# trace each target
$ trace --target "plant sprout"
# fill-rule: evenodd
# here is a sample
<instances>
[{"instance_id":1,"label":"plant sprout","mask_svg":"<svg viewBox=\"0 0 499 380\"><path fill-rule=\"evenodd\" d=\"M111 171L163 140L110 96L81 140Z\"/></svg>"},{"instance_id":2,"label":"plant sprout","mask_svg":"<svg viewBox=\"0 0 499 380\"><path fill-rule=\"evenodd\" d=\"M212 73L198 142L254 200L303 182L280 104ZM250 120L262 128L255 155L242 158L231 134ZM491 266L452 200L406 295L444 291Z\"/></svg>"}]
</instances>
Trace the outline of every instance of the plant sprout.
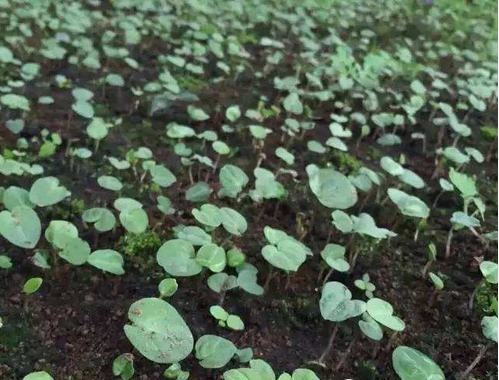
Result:
<instances>
[{"instance_id":1,"label":"plant sprout","mask_svg":"<svg viewBox=\"0 0 499 380\"><path fill-rule=\"evenodd\" d=\"M481 326L484 337L491 341L486 344L479 352L475 359L473 361L461 375L459 379L467 379L469 375L487 352L491 347L493 343L492 342L498 343L498 320L497 316L484 316L481 322Z\"/></svg>"},{"instance_id":2,"label":"plant sprout","mask_svg":"<svg viewBox=\"0 0 499 380\"><path fill-rule=\"evenodd\" d=\"M227 313L224 308L218 305L210 307L210 313L214 318L218 320L218 325L222 327L226 327L233 330L244 330L245 324L239 316Z\"/></svg>"},{"instance_id":3,"label":"plant sprout","mask_svg":"<svg viewBox=\"0 0 499 380\"><path fill-rule=\"evenodd\" d=\"M338 282L327 282L322 289L322 295L320 301L320 311L323 318L336 323L333 329L327 346L318 360L312 362L325 367L325 361L333 347L335 338L339 328L339 323L351 318L361 315L366 309L366 302L359 300L352 300L352 294L346 286Z\"/></svg>"},{"instance_id":4,"label":"plant sprout","mask_svg":"<svg viewBox=\"0 0 499 380\"><path fill-rule=\"evenodd\" d=\"M433 272L429 272L430 281L431 281L434 286L434 290L428 302L428 308L434 307L433 306L433 305L437 297L440 292L444 287L444 283L441 277Z\"/></svg>"},{"instance_id":5,"label":"plant sprout","mask_svg":"<svg viewBox=\"0 0 499 380\"><path fill-rule=\"evenodd\" d=\"M112 371L114 376L120 376L120 378L124 380L128 380L132 378L135 372L133 364L134 359L133 355L129 353L125 353L118 356L113 362L112 367Z\"/></svg>"}]
</instances>

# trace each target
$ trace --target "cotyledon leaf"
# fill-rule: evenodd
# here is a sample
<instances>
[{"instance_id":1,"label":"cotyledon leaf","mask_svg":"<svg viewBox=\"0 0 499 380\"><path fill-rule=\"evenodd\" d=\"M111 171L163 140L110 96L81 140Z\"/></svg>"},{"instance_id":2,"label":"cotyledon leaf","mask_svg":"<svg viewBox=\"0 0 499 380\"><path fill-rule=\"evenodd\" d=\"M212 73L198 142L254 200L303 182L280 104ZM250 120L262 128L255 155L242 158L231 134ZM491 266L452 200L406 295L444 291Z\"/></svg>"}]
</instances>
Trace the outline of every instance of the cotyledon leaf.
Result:
<instances>
[{"instance_id":1,"label":"cotyledon leaf","mask_svg":"<svg viewBox=\"0 0 499 380\"><path fill-rule=\"evenodd\" d=\"M145 298L131 304L128 314L131 324L124 325L124 330L127 337L136 349L143 355L150 360L157 363L173 363L181 361L190 354L193 349L194 343L194 338L189 328L176 309L167 302L157 298Z\"/></svg>"}]
</instances>

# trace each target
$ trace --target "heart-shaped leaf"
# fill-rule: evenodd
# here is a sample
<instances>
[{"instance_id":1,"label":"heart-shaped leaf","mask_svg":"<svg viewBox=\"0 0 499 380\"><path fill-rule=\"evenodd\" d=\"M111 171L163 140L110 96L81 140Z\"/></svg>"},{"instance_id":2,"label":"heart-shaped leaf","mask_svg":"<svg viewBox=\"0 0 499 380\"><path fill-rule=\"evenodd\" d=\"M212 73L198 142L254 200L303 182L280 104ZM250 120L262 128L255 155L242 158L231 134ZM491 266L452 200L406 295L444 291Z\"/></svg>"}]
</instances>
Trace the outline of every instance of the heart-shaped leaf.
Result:
<instances>
[{"instance_id":1,"label":"heart-shaped leaf","mask_svg":"<svg viewBox=\"0 0 499 380\"><path fill-rule=\"evenodd\" d=\"M321 204L329 208L342 209L346 209L354 205L357 201L357 191L345 175L330 168L322 169L310 165L306 168L309 175L309 185L312 191L317 197Z\"/></svg>"},{"instance_id":2,"label":"heart-shaped leaf","mask_svg":"<svg viewBox=\"0 0 499 380\"><path fill-rule=\"evenodd\" d=\"M323 318L333 322L341 322L353 317L361 315L366 309L366 302L359 300L352 300L352 294L346 286L338 282L328 282L323 288L320 303L320 311Z\"/></svg>"},{"instance_id":3,"label":"heart-shaped leaf","mask_svg":"<svg viewBox=\"0 0 499 380\"><path fill-rule=\"evenodd\" d=\"M160 247L157 253L157 260L159 265L162 266L167 273L173 276L180 277L185 277L197 275L201 272L202 267L196 260L195 251L193 245L188 241L180 239L174 239L166 242Z\"/></svg>"},{"instance_id":4,"label":"heart-shaped leaf","mask_svg":"<svg viewBox=\"0 0 499 380\"><path fill-rule=\"evenodd\" d=\"M50 206L58 203L72 194L64 187L59 185L59 180L55 177L46 177L38 179L34 182L30 190L29 197L31 202L36 205L42 207Z\"/></svg>"},{"instance_id":5,"label":"heart-shaped leaf","mask_svg":"<svg viewBox=\"0 0 499 380\"><path fill-rule=\"evenodd\" d=\"M371 298L367 303L367 311L372 318L379 323L393 330L398 331L403 331L405 328L405 323L399 318L393 315L393 309L391 305L387 302L381 299L377 298Z\"/></svg>"},{"instance_id":6,"label":"heart-shaped leaf","mask_svg":"<svg viewBox=\"0 0 499 380\"><path fill-rule=\"evenodd\" d=\"M225 366L233 357L237 350L236 346L231 341L214 335L204 335L196 341L195 350L195 355L198 360L200 360L200 365L204 368L220 368Z\"/></svg>"},{"instance_id":7,"label":"heart-shaped leaf","mask_svg":"<svg viewBox=\"0 0 499 380\"><path fill-rule=\"evenodd\" d=\"M209 268L213 272L221 272L225 268L226 264L226 257L225 250L221 247L215 244L208 244L202 246L199 250L196 257L196 261L202 266Z\"/></svg>"},{"instance_id":8,"label":"heart-shaped leaf","mask_svg":"<svg viewBox=\"0 0 499 380\"><path fill-rule=\"evenodd\" d=\"M0 213L0 234L11 243L22 248L32 249L36 246L41 234L41 223L35 211L28 207L24 206L19 206L10 211L5 210Z\"/></svg>"}]
</instances>

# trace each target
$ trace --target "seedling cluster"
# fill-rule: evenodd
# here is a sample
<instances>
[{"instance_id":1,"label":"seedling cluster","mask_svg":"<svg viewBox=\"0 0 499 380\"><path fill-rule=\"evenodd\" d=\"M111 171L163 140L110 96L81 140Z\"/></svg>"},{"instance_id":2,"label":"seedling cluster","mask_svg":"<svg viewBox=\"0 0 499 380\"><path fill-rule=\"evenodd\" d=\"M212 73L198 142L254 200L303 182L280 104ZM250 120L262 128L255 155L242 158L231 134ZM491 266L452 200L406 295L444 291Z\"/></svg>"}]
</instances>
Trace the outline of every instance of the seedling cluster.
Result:
<instances>
[{"instance_id":1,"label":"seedling cluster","mask_svg":"<svg viewBox=\"0 0 499 380\"><path fill-rule=\"evenodd\" d=\"M335 378L433 380L482 378L493 372L497 339L497 30L497 5L492 1L325 0L281 1L249 0L116 0L58 1L0 0L0 270L2 293L0 305L0 360L7 359L6 370L0 361L0 377L28 380L77 380L114 377L126 380L161 375L165 379L270 380L314 380ZM53 366L53 361L3 348L18 319L35 330L38 351L55 341L45 336L66 325L41 321L43 315L57 316L50 300L70 294L75 288L82 303L93 303L111 326L113 347L95 356L108 362L96 375L87 363L70 363L74 373ZM455 333L467 352L453 356Z\"/></svg>"}]
</instances>

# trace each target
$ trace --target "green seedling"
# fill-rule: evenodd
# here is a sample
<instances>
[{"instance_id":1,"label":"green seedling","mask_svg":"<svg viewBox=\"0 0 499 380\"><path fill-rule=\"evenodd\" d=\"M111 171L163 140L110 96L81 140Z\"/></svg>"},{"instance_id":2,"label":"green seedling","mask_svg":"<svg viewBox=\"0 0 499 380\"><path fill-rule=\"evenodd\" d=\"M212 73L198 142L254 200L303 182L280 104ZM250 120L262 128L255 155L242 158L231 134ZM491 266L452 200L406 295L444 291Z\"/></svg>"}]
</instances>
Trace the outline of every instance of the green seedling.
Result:
<instances>
[{"instance_id":1,"label":"green seedling","mask_svg":"<svg viewBox=\"0 0 499 380\"><path fill-rule=\"evenodd\" d=\"M226 327L233 330L244 330L244 323L240 317L236 315L230 314L225 311L225 309L220 306L216 305L210 307L210 313L214 318L218 320L218 325L222 327Z\"/></svg>"},{"instance_id":2,"label":"green seedling","mask_svg":"<svg viewBox=\"0 0 499 380\"><path fill-rule=\"evenodd\" d=\"M133 355L129 353L125 353L120 355L113 361L112 368L113 375L117 377L118 376L124 380L128 380L132 378L135 372L133 363L134 359Z\"/></svg>"}]
</instances>

